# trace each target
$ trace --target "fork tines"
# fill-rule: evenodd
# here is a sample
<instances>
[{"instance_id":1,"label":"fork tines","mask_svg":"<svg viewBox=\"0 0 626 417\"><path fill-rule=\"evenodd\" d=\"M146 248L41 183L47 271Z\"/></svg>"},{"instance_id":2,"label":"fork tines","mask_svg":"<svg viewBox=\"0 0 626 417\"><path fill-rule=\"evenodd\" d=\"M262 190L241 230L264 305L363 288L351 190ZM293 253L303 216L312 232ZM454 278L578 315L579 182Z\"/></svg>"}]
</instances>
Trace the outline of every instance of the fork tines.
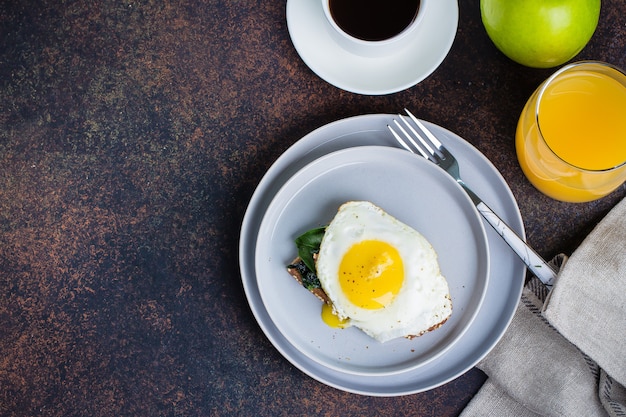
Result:
<instances>
[{"instance_id":1,"label":"fork tines","mask_svg":"<svg viewBox=\"0 0 626 417\"><path fill-rule=\"evenodd\" d=\"M440 150L442 146L441 142L427 129L422 122L418 119L408 110L404 109L410 119L415 125L415 128L407 119L407 118L399 114L399 119L402 123L395 119L393 121L397 128L413 147L410 146L391 126L387 126L398 142L407 150L414 153L417 151L425 158L432 160L436 157L441 157Z\"/></svg>"}]
</instances>

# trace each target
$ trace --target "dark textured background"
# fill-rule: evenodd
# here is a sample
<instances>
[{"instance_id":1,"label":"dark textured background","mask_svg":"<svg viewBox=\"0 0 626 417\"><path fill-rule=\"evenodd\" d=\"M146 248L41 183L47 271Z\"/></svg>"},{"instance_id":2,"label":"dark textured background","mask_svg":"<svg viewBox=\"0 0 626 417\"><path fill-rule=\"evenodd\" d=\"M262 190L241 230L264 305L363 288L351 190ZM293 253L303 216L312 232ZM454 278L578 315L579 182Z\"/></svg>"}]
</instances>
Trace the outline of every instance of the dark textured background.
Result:
<instances>
[{"instance_id":1,"label":"dark textured background","mask_svg":"<svg viewBox=\"0 0 626 417\"><path fill-rule=\"evenodd\" d=\"M237 257L239 226L254 188L272 162L295 141L316 127L351 115L396 112L406 105L420 116L461 135L483 152L504 175L519 203L530 243L545 257L573 250L591 229L626 193L624 186L605 199L585 204L559 203L541 195L527 183L516 162L513 138L518 115L529 94L554 70L535 70L514 63L495 50L480 22L478 0L460 1L460 21L456 41L442 66L421 84L397 94L373 97L351 94L325 83L303 64L289 40L285 17L285 1L167 1L7 0L0 2L0 416L81 416L322 415L326 416L399 415L449 416L458 414L485 379L477 369L431 392L396 398L372 398L350 394L324 386L295 369L272 347L254 320L242 290ZM577 59L600 59L626 68L626 1L604 0L598 31Z\"/></svg>"}]
</instances>

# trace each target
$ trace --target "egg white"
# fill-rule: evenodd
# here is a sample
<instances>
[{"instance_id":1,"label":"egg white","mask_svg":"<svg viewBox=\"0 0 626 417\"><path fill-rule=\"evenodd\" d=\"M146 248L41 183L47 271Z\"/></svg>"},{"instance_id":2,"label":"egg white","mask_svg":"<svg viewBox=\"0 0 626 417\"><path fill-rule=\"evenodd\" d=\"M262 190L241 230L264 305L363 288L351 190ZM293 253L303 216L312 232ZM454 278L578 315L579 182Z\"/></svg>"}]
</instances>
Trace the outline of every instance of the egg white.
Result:
<instances>
[{"instance_id":1,"label":"egg white","mask_svg":"<svg viewBox=\"0 0 626 417\"><path fill-rule=\"evenodd\" d=\"M342 319L349 318L350 325L357 327L376 340L383 342L400 337L418 336L444 321L451 315L452 307L447 281L441 274L436 252L424 236L371 203L363 201L354 201L343 204L327 228L321 244L316 264L317 274L322 287L332 302L335 313ZM341 288L338 277L339 266L345 253L355 244L364 240L376 240L388 243L398 251L402 259L404 267L404 281L400 290L391 303L381 309L366 309L355 305L349 301Z\"/></svg>"}]
</instances>

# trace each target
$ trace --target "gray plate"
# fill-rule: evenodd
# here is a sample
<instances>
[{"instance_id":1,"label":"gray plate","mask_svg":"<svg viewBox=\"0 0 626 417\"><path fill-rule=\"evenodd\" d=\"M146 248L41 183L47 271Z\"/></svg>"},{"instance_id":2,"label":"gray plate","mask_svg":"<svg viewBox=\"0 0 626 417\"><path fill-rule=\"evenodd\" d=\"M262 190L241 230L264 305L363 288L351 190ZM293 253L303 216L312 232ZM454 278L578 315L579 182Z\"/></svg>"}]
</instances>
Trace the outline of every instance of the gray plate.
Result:
<instances>
[{"instance_id":1,"label":"gray plate","mask_svg":"<svg viewBox=\"0 0 626 417\"><path fill-rule=\"evenodd\" d=\"M363 146L337 151L320 158L303 168L286 183L276 195L265 214L258 234L255 257L257 282L265 309L283 336L304 355L323 365L340 371L362 375L392 375L420 367L442 355L460 339L472 322L480 308L487 286L489 271L488 247L482 220L468 196L450 175L423 158L400 149L380 146ZM323 323L320 316L322 303L288 275L285 268L297 254L293 239L304 231L330 222L341 203L360 200L372 202L425 236L436 250L441 269L448 282L453 305L453 314L441 328L413 340L401 338L379 343L356 328L332 329Z\"/></svg>"},{"instance_id":2,"label":"gray plate","mask_svg":"<svg viewBox=\"0 0 626 417\"><path fill-rule=\"evenodd\" d=\"M262 300L255 265L256 244L262 221L271 202L282 187L305 165L331 152L356 146L377 145L398 147L386 128L394 115L365 115L341 120L322 127L310 133L290 147L272 166L261 181L251 199L243 221L240 239L240 266L243 284L249 304L260 326L270 341L285 358L304 373L325 384L349 392L377 396L393 396L410 394L434 388L460 376L471 368L493 348L510 323L521 295L525 274L525 267L502 240L490 227L486 228L490 260L490 277L484 299L476 317L459 341L438 357L417 368L387 375L360 375L326 366L304 354L285 337L273 321ZM505 181L492 164L470 144L447 130L432 124L426 123L459 161L463 178L514 230L524 237L523 223L516 202Z\"/></svg>"}]
</instances>

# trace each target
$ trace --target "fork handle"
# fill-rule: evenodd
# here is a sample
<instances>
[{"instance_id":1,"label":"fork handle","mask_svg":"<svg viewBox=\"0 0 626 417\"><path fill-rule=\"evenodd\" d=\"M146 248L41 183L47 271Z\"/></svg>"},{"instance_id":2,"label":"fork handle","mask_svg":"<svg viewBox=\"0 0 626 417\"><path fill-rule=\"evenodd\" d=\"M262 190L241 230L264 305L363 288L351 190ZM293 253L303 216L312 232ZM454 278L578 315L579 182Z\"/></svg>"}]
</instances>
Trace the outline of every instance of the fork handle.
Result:
<instances>
[{"instance_id":1,"label":"fork handle","mask_svg":"<svg viewBox=\"0 0 626 417\"><path fill-rule=\"evenodd\" d=\"M468 194L479 212L484 218L497 232L522 260L531 272L545 284L548 289L551 289L557 276L556 270L539 255L512 229L507 224L463 182L459 180L459 183Z\"/></svg>"}]
</instances>

